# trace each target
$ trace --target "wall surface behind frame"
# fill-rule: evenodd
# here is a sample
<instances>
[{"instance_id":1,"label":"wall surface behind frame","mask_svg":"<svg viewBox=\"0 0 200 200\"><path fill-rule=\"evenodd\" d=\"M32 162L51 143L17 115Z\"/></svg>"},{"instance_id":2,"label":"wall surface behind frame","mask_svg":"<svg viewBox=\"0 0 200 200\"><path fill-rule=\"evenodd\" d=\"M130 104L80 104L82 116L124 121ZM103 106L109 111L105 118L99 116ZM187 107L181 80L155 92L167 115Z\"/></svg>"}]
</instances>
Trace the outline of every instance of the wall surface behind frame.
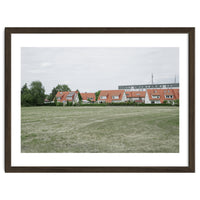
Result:
<instances>
[{"instance_id":1,"label":"wall surface behind frame","mask_svg":"<svg viewBox=\"0 0 200 200\"><path fill-rule=\"evenodd\" d=\"M94 1L90 0L80 1L82 0L72 1L64 0L52 1L42 0L44 1L34 0L29 1L21 0L17 1L11 0L7 0L0 3L0 32L1 36L0 63L0 72L1 76L0 81L0 93L4 93L4 27L79 27L83 26L88 27L148 27L196 27L196 55L200 54L200 46L199 35L200 25L198 20L200 16L199 11L198 1L192 0L188 1L182 0L177 0L161 1L157 0L147 1L149 0L139 1L128 0L122 1L110 0ZM200 130L200 124L196 123L196 173L186 174L180 174L176 173L168 174L106 174L39 174L26 173L22 174L4 174L4 97L1 95L0 102L0 121L1 139L0 147L1 151L0 156L0 191L0 199L12 200L15 199L26 200L39 199L88 199L86 200L95 199L136 199L147 200L192 199L200 199L199 189L200 179L200 161L199 157L200 149L200 138L199 134ZM196 92L200 90L200 69L196 68ZM200 105L197 101L196 106L196 121L200 121ZM196 66L200 64L198 55L196 57ZM196 100L200 98L199 92L196 95Z\"/></svg>"}]
</instances>

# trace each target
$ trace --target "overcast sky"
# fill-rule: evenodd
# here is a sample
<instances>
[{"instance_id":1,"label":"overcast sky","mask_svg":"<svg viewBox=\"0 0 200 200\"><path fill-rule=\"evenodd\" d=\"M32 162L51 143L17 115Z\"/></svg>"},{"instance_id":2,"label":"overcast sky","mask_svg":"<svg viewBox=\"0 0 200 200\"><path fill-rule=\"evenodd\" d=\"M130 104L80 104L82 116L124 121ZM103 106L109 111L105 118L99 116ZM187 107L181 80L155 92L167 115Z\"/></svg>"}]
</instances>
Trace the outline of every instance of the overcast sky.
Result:
<instances>
[{"instance_id":1,"label":"overcast sky","mask_svg":"<svg viewBox=\"0 0 200 200\"><path fill-rule=\"evenodd\" d=\"M167 47L159 48L141 48L131 47L107 48L99 47L101 48L85 47L69 47L65 48L61 47L56 48L54 47L50 48L34 47L23 47L21 50L21 83L22 87L26 82L29 86L32 81L40 80L44 86L46 92L48 95L57 84L66 84L73 90L79 89L82 92L94 92L101 90L118 89L118 85L141 84L146 84L151 83L151 75L153 72L154 78L154 83L165 83L174 82L176 74L176 82L179 82L179 48L171 48Z\"/></svg>"}]
</instances>

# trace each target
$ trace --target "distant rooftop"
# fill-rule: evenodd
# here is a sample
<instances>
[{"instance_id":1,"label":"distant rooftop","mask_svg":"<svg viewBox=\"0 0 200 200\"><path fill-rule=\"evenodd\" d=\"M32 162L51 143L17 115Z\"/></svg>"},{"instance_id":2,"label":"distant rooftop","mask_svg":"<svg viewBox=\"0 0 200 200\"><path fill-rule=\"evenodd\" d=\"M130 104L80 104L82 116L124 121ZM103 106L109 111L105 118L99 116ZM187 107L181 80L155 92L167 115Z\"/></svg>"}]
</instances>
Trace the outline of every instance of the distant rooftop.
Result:
<instances>
[{"instance_id":1,"label":"distant rooftop","mask_svg":"<svg viewBox=\"0 0 200 200\"><path fill-rule=\"evenodd\" d=\"M157 83L153 84L144 84L128 85L122 85L118 86L118 89L131 89L129 90L134 89L141 89L156 88L179 88L179 83L164 83L158 84L160 83Z\"/></svg>"}]
</instances>

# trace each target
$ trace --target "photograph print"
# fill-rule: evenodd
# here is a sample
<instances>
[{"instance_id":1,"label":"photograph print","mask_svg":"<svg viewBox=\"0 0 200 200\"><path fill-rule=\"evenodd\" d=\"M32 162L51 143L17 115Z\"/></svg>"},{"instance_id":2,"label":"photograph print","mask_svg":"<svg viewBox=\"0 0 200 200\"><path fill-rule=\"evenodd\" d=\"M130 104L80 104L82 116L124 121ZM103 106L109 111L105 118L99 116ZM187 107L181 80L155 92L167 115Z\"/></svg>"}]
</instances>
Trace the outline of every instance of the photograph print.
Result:
<instances>
[{"instance_id":1,"label":"photograph print","mask_svg":"<svg viewBox=\"0 0 200 200\"><path fill-rule=\"evenodd\" d=\"M179 47L151 47L21 47L21 153L179 153Z\"/></svg>"}]
</instances>

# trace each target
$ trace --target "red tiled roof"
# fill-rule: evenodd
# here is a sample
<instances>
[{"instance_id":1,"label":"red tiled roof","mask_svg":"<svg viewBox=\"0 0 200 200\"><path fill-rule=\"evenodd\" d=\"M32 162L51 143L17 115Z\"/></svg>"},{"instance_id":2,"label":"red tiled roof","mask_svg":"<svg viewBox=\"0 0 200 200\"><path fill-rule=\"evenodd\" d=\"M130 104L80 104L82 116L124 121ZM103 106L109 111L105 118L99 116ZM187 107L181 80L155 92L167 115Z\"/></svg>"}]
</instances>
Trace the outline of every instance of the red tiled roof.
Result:
<instances>
[{"instance_id":1,"label":"red tiled roof","mask_svg":"<svg viewBox=\"0 0 200 200\"><path fill-rule=\"evenodd\" d=\"M61 102L66 101L64 102L69 101L73 101L75 93L78 93L78 91L69 91L65 92L57 92L56 97L58 98L59 97L62 99L57 99L58 102ZM72 99L66 99L66 98L69 94L70 92L74 92L73 97L72 95Z\"/></svg>"},{"instance_id":2,"label":"red tiled roof","mask_svg":"<svg viewBox=\"0 0 200 200\"><path fill-rule=\"evenodd\" d=\"M100 93L99 98L98 96L98 101L105 101L107 103L111 103L113 101L117 101L115 100L119 101L122 100L123 95L125 91L126 90L102 90ZM117 96L120 98L116 99L112 99L112 96ZM106 99L101 99L101 96L106 96Z\"/></svg>"},{"instance_id":3,"label":"red tiled roof","mask_svg":"<svg viewBox=\"0 0 200 200\"><path fill-rule=\"evenodd\" d=\"M179 89L147 89L148 97L149 95L149 100L160 100L160 101L162 104L164 100L174 100L179 99ZM173 96L173 98L165 98L167 97L164 97L168 95ZM159 98L152 98L152 96L159 96Z\"/></svg>"},{"instance_id":4,"label":"red tiled roof","mask_svg":"<svg viewBox=\"0 0 200 200\"><path fill-rule=\"evenodd\" d=\"M129 98L145 98L145 96L146 92L144 91L129 91L131 92L126 92L126 97Z\"/></svg>"},{"instance_id":5,"label":"red tiled roof","mask_svg":"<svg viewBox=\"0 0 200 200\"><path fill-rule=\"evenodd\" d=\"M61 97L65 94L63 93L69 93L67 92L57 92L56 97L59 98L57 97Z\"/></svg>"},{"instance_id":6,"label":"red tiled roof","mask_svg":"<svg viewBox=\"0 0 200 200\"><path fill-rule=\"evenodd\" d=\"M92 98L91 101L95 101L96 99L95 93L80 93L82 98L82 100L87 100L91 98Z\"/></svg>"}]
</instances>

